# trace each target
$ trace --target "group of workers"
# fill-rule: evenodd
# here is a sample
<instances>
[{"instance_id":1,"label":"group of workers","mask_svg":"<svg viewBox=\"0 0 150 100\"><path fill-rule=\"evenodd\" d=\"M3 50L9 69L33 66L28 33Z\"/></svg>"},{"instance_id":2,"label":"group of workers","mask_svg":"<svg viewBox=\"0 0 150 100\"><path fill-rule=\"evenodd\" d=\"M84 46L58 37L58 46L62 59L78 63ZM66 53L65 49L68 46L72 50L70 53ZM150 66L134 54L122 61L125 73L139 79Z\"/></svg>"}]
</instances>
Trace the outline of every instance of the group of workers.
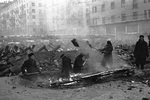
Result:
<instances>
[{"instance_id":1,"label":"group of workers","mask_svg":"<svg viewBox=\"0 0 150 100\"><path fill-rule=\"evenodd\" d=\"M64 54L63 53L60 57L62 60L62 67L61 74L62 72L62 77L69 77L69 73L71 72L76 73L80 73L82 71L82 67L83 68L86 61L85 56L85 54L81 53L75 58L75 60L73 65L72 67L72 63L71 59ZM135 61L137 68L138 69L144 70L144 66L145 62L149 55L147 42L144 40L144 36L142 35L140 35L138 40L135 46L134 52L134 56L136 60ZM25 61L21 68L23 74L28 73L38 72L41 73L40 69L41 68L37 67L34 55L35 54L32 53L28 54L29 59ZM111 67L113 62L112 55L113 47L111 41L107 41L107 42L106 46L102 49L100 50L103 54L104 52L104 56L101 63L102 63L102 66L106 66L104 67L109 68Z\"/></svg>"}]
</instances>

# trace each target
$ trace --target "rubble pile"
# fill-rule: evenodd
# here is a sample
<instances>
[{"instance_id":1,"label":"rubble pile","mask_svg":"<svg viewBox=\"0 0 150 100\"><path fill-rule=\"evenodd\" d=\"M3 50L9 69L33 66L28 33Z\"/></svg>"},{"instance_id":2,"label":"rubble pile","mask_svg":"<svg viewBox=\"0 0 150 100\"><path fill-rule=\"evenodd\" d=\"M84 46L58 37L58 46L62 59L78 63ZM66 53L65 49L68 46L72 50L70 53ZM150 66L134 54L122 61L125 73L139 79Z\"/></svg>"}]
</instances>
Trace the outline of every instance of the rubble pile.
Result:
<instances>
[{"instance_id":1,"label":"rubble pile","mask_svg":"<svg viewBox=\"0 0 150 100\"><path fill-rule=\"evenodd\" d=\"M54 46L55 45L51 44L50 45L51 50L46 47L49 45L37 46L39 45L25 46L15 46L17 45L11 46L5 46L1 48L0 55L1 55L0 62L0 76L10 76L17 75L21 72L20 68L25 60L27 59L27 54L33 51L37 60L37 65L42 68L41 69L42 72L48 71L51 73L55 72L59 73L61 69L61 62L60 55L63 54L67 55L74 62L75 57L80 53L78 50L71 50L70 48L70 51L61 51L60 48L64 46L56 45L58 46ZM114 50L118 57L118 59L122 59L132 66L134 66L134 54L133 56L134 45L128 46L130 45L118 45ZM90 82L97 80L100 80L101 83L101 76L101 75L97 77L97 74L95 78L95 76L91 78L91 77L86 78L81 76L79 79L79 80L75 80L75 83L73 79L72 79L68 81L62 81L62 82L66 82L65 85L68 86L71 84L74 84L79 82L80 79L85 81L86 80L86 84L88 83L86 79L88 79L89 83ZM140 78L140 82L144 82L147 84L149 84L149 76L150 74L146 74L148 75L146 76L143 75L142 77L147 77L145 78L141 78L141 75ZM38 82L38 86L43 87L45 87L41 81L39 84ZM61 84L61 80L58 79L58 84L57 83L55 84L54 82L54 85L58 85ZM46 82L46 88L47 86L48 85L50 85L50 83L48 84ZM111 71L107 72L110 74L113 72ZM78 47L77 43L73 45L75 45ZM93 47L88 44L92 49ZM125 72L125 74L128 74L128 72ZM118 76L123 74L124 73L119 74ZM149 73L147 72L149 71L145 72L143 73ZM105 75L102 76L103 77L105 77ZM48 77L46 80L48 81ZM80 83L82 84L83 81ZM139 78L139 77L137 78L138 80ZM76 41L74 42L76 43ZM35 49L36 47L36 51ZM132 71L131 69L130 71ZM115 76L114 74L113 76ZM90 81L89 80L90 78Z\"/></svg>"},{"instance_id":2,"label":"rubble pile","mask_svg":"<svg viewBox=\"0 0 150 100\"><path fill-rule=\"evenodd\" d=\"M130 45L130 46L126 44L124 45L119 45L115 47L116 53L118 54L118 58L121 59L125 60L127 63L133 66L134 62L135 64L134 52L133 54L135 46L136 45Z\"/></svg>"},{"instance_id":3,"label":"rubble pile","mask_svg":"<svg viewBox=\"0 0 150 100\"><path fill-rule=\"evenodd\" d=\"M34 52L35 56L37 60L37 65L42 68L42 71L59 71L61 67L61 63L60 56L63 52L64 53L68 55L73 59L74 59L77 52L75 51L77 50L65 51L60 51L61 47L60 45L55 46L51 44L46 45L48 46L43 45L42 47L38 45L31 45L27 46L23 45L19 46L17 45L8 45L1 47L0 54L0 76L8 76L17 75L21 72L20 69L20 68L25 60L27 59L27 54L31 53L29 52ZM49 52L49 50L48 45L51 48Z\"/></svg>"}]
</instances>

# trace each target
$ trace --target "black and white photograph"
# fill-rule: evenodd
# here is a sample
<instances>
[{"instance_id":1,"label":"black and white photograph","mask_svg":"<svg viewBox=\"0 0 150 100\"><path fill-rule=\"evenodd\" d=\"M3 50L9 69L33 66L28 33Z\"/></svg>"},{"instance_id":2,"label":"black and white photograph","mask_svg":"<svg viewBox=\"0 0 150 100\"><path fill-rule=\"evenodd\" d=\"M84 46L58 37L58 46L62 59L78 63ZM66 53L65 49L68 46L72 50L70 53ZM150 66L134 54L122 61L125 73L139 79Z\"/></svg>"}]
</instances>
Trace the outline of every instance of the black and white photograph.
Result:
<instances>
[{"instance_id":1,"label":"black and white photograph","mask_svg":"<svg viewBox=\"0 0 150 100\"><path fill-rule=\"evenodd\" d=\"M0 0L0 100L150 100L150 0Z\"/></svg>"}]
</instances>

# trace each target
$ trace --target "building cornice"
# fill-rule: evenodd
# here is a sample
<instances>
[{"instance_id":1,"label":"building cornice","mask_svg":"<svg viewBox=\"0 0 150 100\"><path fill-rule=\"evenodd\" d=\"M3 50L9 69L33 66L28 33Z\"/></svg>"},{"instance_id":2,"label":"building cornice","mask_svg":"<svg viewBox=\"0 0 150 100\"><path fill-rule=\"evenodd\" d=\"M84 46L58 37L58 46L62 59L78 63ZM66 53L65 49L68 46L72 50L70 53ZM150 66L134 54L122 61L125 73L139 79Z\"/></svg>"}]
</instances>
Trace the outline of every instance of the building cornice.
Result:
<instances>
[{"instance_id":1,"label":"building cornice","mask_svg":"<svg viewBox=\"0 0 150 100\"><path fill-rule=\"evenodd\" d=\"M127 23L135 22L144 21L149 21L150 19L150 18L146 18L148 19L142 19L134 20L122 21L110 23L103 24L95 25L91 25L88 27L95 27L108 25L120 24Z\"/></svg>"}]
</instances>

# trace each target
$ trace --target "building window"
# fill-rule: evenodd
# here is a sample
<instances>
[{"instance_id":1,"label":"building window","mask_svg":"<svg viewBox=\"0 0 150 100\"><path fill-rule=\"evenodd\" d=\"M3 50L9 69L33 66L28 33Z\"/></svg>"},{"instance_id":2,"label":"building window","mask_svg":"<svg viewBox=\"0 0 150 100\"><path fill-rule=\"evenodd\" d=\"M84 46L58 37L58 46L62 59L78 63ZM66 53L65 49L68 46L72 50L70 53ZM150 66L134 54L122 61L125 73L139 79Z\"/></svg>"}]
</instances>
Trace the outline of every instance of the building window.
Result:
<instances>
[{"instance_id":1,"label":"building window","mask_svg":"<svg viewBox=\"0 0 150 100\"><path fill-rule=\"evenodd\" d=\"M92 2L95 2L97 0L92 0Z\"/></svg>"},{"instance_id":2,"label":"building window","mask_svg":"<svg viewBox=\"0 0 150 100\"><path fill-rule=\"evenodd\" d=\"M87 8L86 10L86 14L89 14L89 9Z\"/></svg>"},{"instance_id":3,"label":"building window","mask_svg":"<svg viewBox=\"0 0 150 100\"><path fill-rule=\"evenodd\" d=\"M32 19L36 19L36 16L34 15L32 15Z\"/></svg>"},{"instance_id":4,"label":"building window","mask_svg":"<svg viewBox=\"0 0 150 100\"><path fill-rule=\"evenodd\" d=\"M101 8L101 11L104 12L105 10L105 4L103 4Z\"/></svg>"},{"instance_id":5,"label":"building window","mask_svg":"<svg viewBox=\"0 0 150 100\"><path fill-rule=\"evenodd\" d=\"M102 17L102 23L105 24L106 22L106 21L105 17Z\"/></svg>"},{"instance_id":6,"label":"building window","mask_svg":"<svg viewBox=\"0 0 150 100\"><path fill-rule=\"evenodd\" d=\"M33 28L33 32L36 32L36 28Z\"/></svg>"},{"instance_id":7,"label":"building window","mask_svg":"<svg viewBox=\"0 0 150 100\"><path fill-rule=\"evenodd\" d=\"M92 7L92 12L95 13L97 12L97 6L93 6L95 7Z\"/></svg>"},{"instance_id":8,"label":"building window","mask_svg":"<svg viewBox=\"0 0 150 100\"><path fill-rule=\"evenodd\" d=\"M42 9L39 9L39 14L43 13L42 12Z\"/></svg>"},{"instance_id":9,"label":"building window","mask_svg":"<svg viewBox=\"0 0 150 100\"><path fill-rule=\"evenodd\" d=\"M115 2L111 2L111 9L115 9Z\"/></svg>"},{"instance_id":10,"label":"building window","mask_svg":"<svg viewBox=\"0 0 150 100\"><path fill-rule=\"evenodd\" d=\"M32 13L35 13L35 9L32 9Z\"/></svg>"},{"instance_id":11,"label":"building window","mask_svg":"<svg viewBox=\"0 0 150 100\"><path fill-rule=\"evenodd\" d=\"M29 19L30 17L28 14L27 18Z\"/></svg>"},{"instance_id":12,"label":"building window","mask_svg":"<svg viewBox=\"0 0 150 100\"><path fill-rule=\"evenodd\" d=\"M93 26L95 23L95 19L93 19Z\"/></svg>"},{"instance_id":13,"label":"building window","mask_svg":"<svg viewBox=\"0 0 150 100\"><path fill-rule=\"evenodd\" d=\"M40 31L43 32L43 28L40 28Z\"/></svg>"},{"instance_id":14,"label":"building window","mask_svg":"<svg viewBox=\"0 0 150 100\"><path fill-rule=\"evenodd\" d=\"M36 25L36 22L33 22L32 25Z\"/></svg>"},{"instance_id":15,"label":"building window","mask_svg":"<svg viewBox=\"0 0 150 100\"><path fill-rule=\"evenodd\" d=\"M144 3L147 3L147 0L144 0Z\"/></svg>"},{"instance_id":16,"label":"building window","mask_svg":"<svg viewBox=\"0 0 150 100\"><path fill-rule=\"evenodd\" d=\"M144 10L144 18L147 18L147 10Z\"/></svg>"},{"instance_id":17,"label":"building window","mask_svg":"<svg viewBox=\"0 0 150 100\"><path fill-rule=\"evenodd\" d=\"M137 9L138 7L138 1L137 0L133 0L133 9Z\"/></svg>"},{"instance_id":18,"label":"building window","mask_svg":"<svg viewBox=\"0 0 150 100\"><path fill-rule=\"evenodd\" d=\"M42 21L40 21L39 24L42 25L43 25Z\"/></svg>"},{"instance_id":19,"label":"building window","mask_svg":"<svg viewBox=\"0 0 150 100\"><path fill-rule=\"evenodd\" d=\"M138 19L138 12L133 12L133 19Z\"/></svg>"},{"instance_id":20,"label":"building window","mask_svg":"<svg viewBox=\"0 0 150 100\"><path fill-rule=\"evenodd\" d=\"M121 0L121 7L125 7L125 0Z\"/></svg>"},{"instance_id":21,"label":"building window","mask_svg":"<svg viewBox=\"0 0 150 100\"><path fill-rule=\"evenodd\" d=\"M150 17L150 8L149 10L149 19Z\"/></svg>"},{"instance_id":22,"label":"building window","mask_svg":"<svg viewBox=\"0 0 150 100\"><path fill-rule=\"evenodd\" d=\"M43 4L39 3L39 7L42 7L42 5Z\"/></svg>"},{"instance_id":23,"label":"building window","mask_svg":"<svg viewBox=\"0 0 150 100\"><path fill-rule=\"evenodd\" d=\"M35 6L35 3L32 3L32 6Z\"/></svg>"},{"instance_id":24,"label":"building window","mask_svg":"<svg viewBox=\"0 0 150 100\"><path fill-rule=\"evenodd\" d=\"M122 21L125 21L126 19L126 15L124 14L123 13L121 19L122 17Z\"/></svg>"},{"instance_id":25,"label":"building window","mask_svg":"<svg viewBox=\"0 0 150 100\"><path fill-rule=\"evenodd\" d=\"M111 22L115 22L115 15L114 15L112 16L111 17Z\"/></svg>"},{"instance_id":26,"label":"building window","mask_svg":"<svg viewBox=\"0 0 150 100\"><path fill-rule=\"evenodd\" d=\"M90 24L90 20L88 19L87 18L86 22L89 27Z\"/></svg>"},{"instance_id":27,"label":"building window","mask_svg":"<svg viewBox=\"0 0 150 100\"><path fill-rule=\"evenodd\" d=\"M97 18L94 18L93 21L93 25L97 25Z\"/></svg>"}]
</instances>

